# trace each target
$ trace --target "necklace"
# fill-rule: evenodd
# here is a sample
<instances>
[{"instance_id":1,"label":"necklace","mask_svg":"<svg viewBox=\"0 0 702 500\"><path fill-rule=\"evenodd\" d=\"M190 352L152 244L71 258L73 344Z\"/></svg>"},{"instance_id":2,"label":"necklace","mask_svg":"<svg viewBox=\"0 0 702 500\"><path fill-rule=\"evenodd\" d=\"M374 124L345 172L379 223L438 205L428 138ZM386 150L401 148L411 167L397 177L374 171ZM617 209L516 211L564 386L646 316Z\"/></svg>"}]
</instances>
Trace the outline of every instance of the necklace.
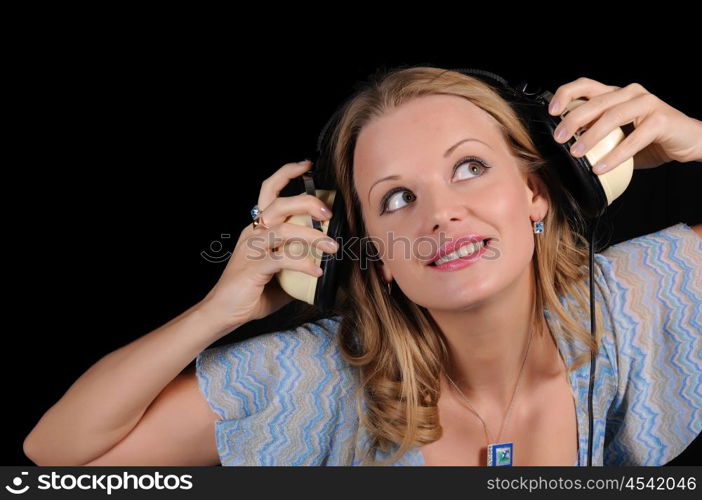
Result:
<instances>
[{"instance_id":1,"label":"necklace","mask_svg":"<svg viewBox=\"0 0 702 500\"><path fill-rule=\"evenodd\" d=\"M489 437L489 433L486 424L470 403L468 399L448 374L444 372L445 375L468 405L470 410L479 418L483 426L486 435L487 443L487 466L513 466L514 447L512 442L499 443L499 439L505 424L509 418L513 403L521 378L533 335L533 329L532 329L522 364L514 391L511 398L510 403L496 440L491 444L492 439Z\"/></svg>"}]
</instances>

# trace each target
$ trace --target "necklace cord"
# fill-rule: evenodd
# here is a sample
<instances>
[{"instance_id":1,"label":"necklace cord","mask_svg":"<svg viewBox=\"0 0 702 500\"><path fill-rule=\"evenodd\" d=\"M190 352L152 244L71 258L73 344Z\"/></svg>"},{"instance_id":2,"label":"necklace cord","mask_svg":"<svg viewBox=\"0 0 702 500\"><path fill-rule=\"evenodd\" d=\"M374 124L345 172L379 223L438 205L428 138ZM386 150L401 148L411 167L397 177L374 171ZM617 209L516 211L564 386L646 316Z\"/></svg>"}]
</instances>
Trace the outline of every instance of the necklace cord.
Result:
<instances>
[{"instance_id":1,"label":"necklace cord","mask_svg":"<svg viewBox=\"0 0 702 500\"><path fill-rule=\"evenodd\" d=\"M533 335L533 328L532 328L522 364L515 388L511 398L509 406L500 428L496 443L498 443L505 425L510 415L515 396L519 386ZM482 424L489 444L492 441L489 436L489 432L484 421L473 407L468 399L457 385L445 371L444 374L468 405L470 410L478 417Z\"/></svg>"}]
</instances>

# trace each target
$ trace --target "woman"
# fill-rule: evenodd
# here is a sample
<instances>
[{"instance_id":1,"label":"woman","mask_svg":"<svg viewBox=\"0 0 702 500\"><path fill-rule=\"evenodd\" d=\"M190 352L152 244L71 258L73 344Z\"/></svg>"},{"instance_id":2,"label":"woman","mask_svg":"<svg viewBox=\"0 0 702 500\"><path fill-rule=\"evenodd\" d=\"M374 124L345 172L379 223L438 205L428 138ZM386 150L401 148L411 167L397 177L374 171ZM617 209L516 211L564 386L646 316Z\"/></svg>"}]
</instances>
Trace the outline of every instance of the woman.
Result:
<instances>
[{"instance_id":1,"label":"woman","mask_svg":"<svg viewBox=\"0 0 702 500\"><path fill-rule=\"evenodd\" d=\"M553 199L556 186L547 166L509 105L477 79L436 68L419 67L395 70L351 98L334 135L334 164L352 235L371 238L381 259L369 268L353 263L343 314L211 349L205 347L246 322L267 316L291 300L270 278L284 267L317 276L311 261L269 250L281 244L251 248L264 238L305 239L313 247L333 254L315 229L284 223L291 214L304 213L323 219L331 217L321 201L310 196L277 197L284 185L310 168L310 163L287 164L263 183L258 200L268 227L245 227L222 277L205 299L167 324L101 359L46 413L25 441L25 453L38 464L141 465L352 465L364 464L431 465L485 465L487 444L512 442L514 465L584 465L589 348L598 354L598 375L595 387L594 464L659 465L677 456L700 431L702 261L702 240L684 223L611 247L597 256L595 274L599 317L597 345L590 339L587 301L586 244ZM632 155L639 169L674 161L702 160L702 124L660 101L636 83L621 89L582 78L559 88L554 97L563 111L568 102L584 96L590 100L565 117L563 143L580 127L589 127L580 140L586 150L617 126L632 122L637 129L602 162L614 168ZM438 246L465 236L475 257L467 268L444 262L451 255L437 254ZM196 372L182 371L196 356Z\"/></svg>"}]
</instances>

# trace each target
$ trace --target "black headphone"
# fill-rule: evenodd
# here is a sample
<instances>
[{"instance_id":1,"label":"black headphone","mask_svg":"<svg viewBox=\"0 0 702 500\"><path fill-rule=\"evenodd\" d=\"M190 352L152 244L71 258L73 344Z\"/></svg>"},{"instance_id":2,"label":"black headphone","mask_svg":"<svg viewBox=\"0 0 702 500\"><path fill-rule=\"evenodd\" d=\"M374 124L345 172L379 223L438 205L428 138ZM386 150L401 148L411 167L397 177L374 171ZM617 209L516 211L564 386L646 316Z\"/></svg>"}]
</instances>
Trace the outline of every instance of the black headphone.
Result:
<instances>
[{"instance_id":1,"label":"black headphone","mask_svg":"<svg viewBox=\"0 0 702 500\"><path fill-rule=\"evenodd\" d=\"M566 189L561 193L552 193L569 213L579 213L583 218L593 220L589 232L589 257L591 332L595 339L594 283L593 278L594 256L593 248L597 222L612 202L624 192L631 179L633 171L633 158L600 176L592 172L592 166L618 145L626 136L622 128L617 128L580 158L570 155L570 148L585 130L579 130L564 144L555 141L554 132L563 117L585 101L581 99L572 101L560 116L551 116L547 110L554 94L538 89L531 91L525 81L513 87L503 78L493 73L479 69L453 69L452 71L476 78L487 84L512 106L526 127L538 150L549 164L560 166L552 170ZM309 216L295 215L286 221L316 228L339 243L339 250L334 254L324 254L318 263L325 273L319 278L301 272L285 269L276 274L280 286L293 297L314 305L324 312L334 311L338 288L345 283L350 267L344 253L344 246L349 240L345 203L342 196L337 196L332 157L334 132L346 108L343 104L336 110L319 135L313 169L300 177L305 192L319 198L332 208L333 217L327 221L317 221ZM595 358L591 353L590 380L588 400L589 427L588 450L588 466L592 466L592 393L594 382Z\"/></svg>"}]
</instances>

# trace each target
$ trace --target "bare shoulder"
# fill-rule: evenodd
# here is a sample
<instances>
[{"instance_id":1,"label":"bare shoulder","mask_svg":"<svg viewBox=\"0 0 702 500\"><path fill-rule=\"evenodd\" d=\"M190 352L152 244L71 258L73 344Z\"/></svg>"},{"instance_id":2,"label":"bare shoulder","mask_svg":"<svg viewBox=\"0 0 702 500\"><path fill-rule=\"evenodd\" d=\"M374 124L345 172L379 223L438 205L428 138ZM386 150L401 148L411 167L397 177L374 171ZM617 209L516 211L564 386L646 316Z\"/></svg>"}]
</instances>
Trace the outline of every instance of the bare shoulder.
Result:
<instances>
[{"instance_id":1,"label":"bare shoulder","mask_svg":"<svg viewBox=\"0 0 702 500\"><path fill-rule=\"evenodd\" d=\"M702 223L701 223L692 227L692 228L702 239Z\"/></svg>"},{"instance_id":2,"label":"bare shoulder","mask_svg":"<svg viewBox=\"0 0 702 500\"><path fill-rule=\"evenodd\" d=\"M162 391L148 408L135 428L109 451L85 465L107 466L114 465L215 465L220 463L215 438L214 426L219 417L212 409L199 388L194 366L174 378Z\"/></svg>"}]
</instances>

